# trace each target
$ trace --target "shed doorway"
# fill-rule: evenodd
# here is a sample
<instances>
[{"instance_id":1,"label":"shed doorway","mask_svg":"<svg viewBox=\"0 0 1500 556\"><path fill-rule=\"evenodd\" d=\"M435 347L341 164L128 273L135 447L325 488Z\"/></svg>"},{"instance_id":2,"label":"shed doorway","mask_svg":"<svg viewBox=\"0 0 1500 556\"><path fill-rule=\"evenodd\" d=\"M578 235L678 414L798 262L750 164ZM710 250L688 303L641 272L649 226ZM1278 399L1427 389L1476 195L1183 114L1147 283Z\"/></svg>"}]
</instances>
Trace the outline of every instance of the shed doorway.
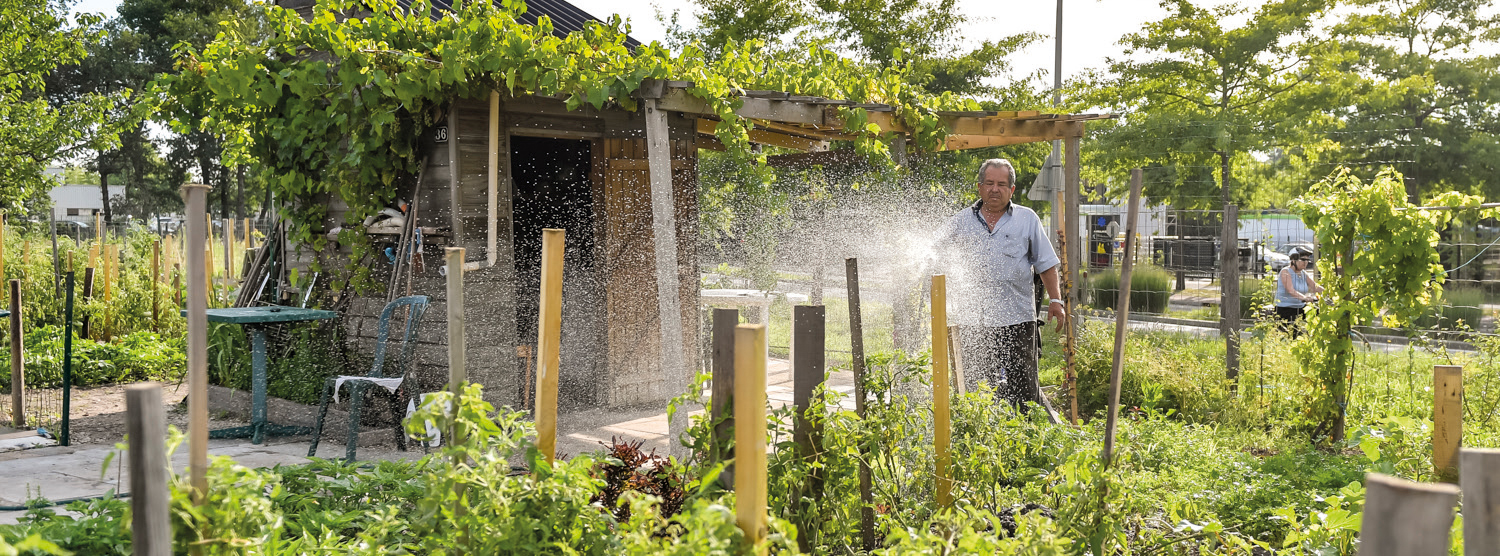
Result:
<instances>
[{"instance_id":1,"label":"shed doorway","mask_svg":"<svg viewBox=\"0 0 1500 556\"><path fill-rule=\"evenodd\" d=\"M592 403L596 389L592 386L598 354L587 352L596 332L592 311L599 311L594 299L602 294L603 287L598 276L594 202L591 183L592 141L519 136L511 136L511 152L513 235L516 278L517 340L523 367L520 396L525 407L533 407L535 372L535 350L540 289L541 237L543 228L566 229L562 354L559 401L565 403ZM527 349L533 355L528 362L524 354Z\"/></svg>"}]
</instances>

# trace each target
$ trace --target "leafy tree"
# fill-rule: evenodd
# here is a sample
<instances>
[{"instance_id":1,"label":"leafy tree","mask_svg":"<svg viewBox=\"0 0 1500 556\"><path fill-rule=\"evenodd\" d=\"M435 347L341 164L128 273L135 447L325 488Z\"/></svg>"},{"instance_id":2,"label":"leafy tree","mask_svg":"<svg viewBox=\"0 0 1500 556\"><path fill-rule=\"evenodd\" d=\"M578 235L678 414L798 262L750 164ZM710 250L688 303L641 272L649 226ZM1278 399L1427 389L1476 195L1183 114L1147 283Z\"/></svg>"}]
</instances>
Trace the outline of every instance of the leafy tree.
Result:
<instances>
[{"instance_id":1,"label":"leafy tree","mask_svg":"<svg viewBox=\"0 0 1500 556\"><path fill-rule=\"evenodd\" d=\"M1407 197L1415 203L1427 191L1453 189L1500 196L1500 115L1493 109L1500 101L1500 56L1473 54L1474 47L1500 39L1500 15L1483 15L1479 12L1491 3L1478 0L1350 0L1355 11L1332 29L1342 49L1327 80L1331 87L1349 88L1349 106L1340 112L1343 124L1336 135L1345 148L1345 159L1371 173L1380 165L1393 165L1404 173Z\"/></svg>"},{"instance_id":2,"label":"leafy tree","mask_svg":"<svg viewBox=\"0 0 1500 556\"><path fill-rule=\"evenodd\" d=\"M66 25L64 5L51 0L39 6L27 0L0 0L0 202L13 206L24 198L45 195L53 183L42 174L50 162L76 156L87 150L105 149L116 142L120 125L115 108L127 100L125 92L86 93L64 102L50 103L47 97L44 79L60 65L79 62L88 55L85 45L100 33L98 16L80 15L73 26Z\"/></svg>"},{"instance_id":3,"label":"leafy tree","mask_svg":"<svg viewBox=\"0 0 1500 556\"><path fill-rule=\"evenodd\" d=\"M1170 15L1120 39L1126 57L1108 59L1109 76L1092 76L1095 86L1086 86L1081 101L1125 113L1123 121L1097 135L1096 164L1117 175L1132 167L1147 168L1146 195L1180 207L1202 207L1244 201L1251 193L1233 182L1232 162L1238 153L1263 151L1310 118L1308 98L1314 93L1307 68L1315 43L1309 37L1312 21L1326 6L1321 0L1283 0L1266 3L1252 12L1236 3L1210 8L1195 4L1190 0L1163 0L1162 5ZM1230 29L1223 24L1248 15L1248 21Z\"/></svg>"},{"instance_id":4,"label":"leafy tree","mask_svg":"<svg viewBox=\"0 0 1500 556\"><path fill-rule=\"evenodd\" d=\"M956 0L774 0L762 3L749 0L696 0L697 28L683 29L676 14L658 16L667 24L671 37L668 44L678 49L694 43L712 57L723 53L728 46L750 40L763 40L773 48L793 57L806 50L806 44L819 44L853 54L857 60L880 67L904 69L909 81L931 94L951 93L987 98L1014 100L1020 96L1035 104L1025 79L995 86L1011 68L1005 58L1040 38L1038 34L1024 33L984 42L974 48L963 47L962 27L972 19L959 11Z\"/></svg>"},{"instance_id":5,"label":"leafy tree","mask_svg":"<svg viewBox=\"0 0 1500 556\"><path fill-rule=\"evenodd\" d=\"M76 62L60 66L46 78L47 95L54 104L73 103L88 95L132 95L142 89L152 76L151 69L141 61L141 37L116 19L105 22L86 45L88 56ZM132 114L134 104L120 104L115 107L109 118L120 122L122 129L121 141L94 152L88 168L97 173L103 205L102 215L107 222L114 218L108 191L111 177L122 173L139 178L156 146L147 139L143 122ZM132 180L125 182L127 199L131 196Z\"/></svg>"},{"instance_id":6,"label":"leafy tree","mask_svg":"<svg viewBox=\"0 0 1500 556\"><path fill-rule=\"evenodd\" d=\"M177 74L176 52L182 49L200 50L216 38L227 22L238 32L256 36L259 32L260 19L245 0L123 0L118 10L120 21L139 36L141 58L152 74ZM186 176L186 168L196 167L201 181L214 186L219 195L220 217L228 217L230 210L230 175L224 155L224 136L200 126L178 126L173 128L177 135L167 140L168 162L174 166L178 175ZM203 122L208 116L206 107L183 103L177 106L189 112L183 118L162 117Z\"/></svg>"}]
</instances>

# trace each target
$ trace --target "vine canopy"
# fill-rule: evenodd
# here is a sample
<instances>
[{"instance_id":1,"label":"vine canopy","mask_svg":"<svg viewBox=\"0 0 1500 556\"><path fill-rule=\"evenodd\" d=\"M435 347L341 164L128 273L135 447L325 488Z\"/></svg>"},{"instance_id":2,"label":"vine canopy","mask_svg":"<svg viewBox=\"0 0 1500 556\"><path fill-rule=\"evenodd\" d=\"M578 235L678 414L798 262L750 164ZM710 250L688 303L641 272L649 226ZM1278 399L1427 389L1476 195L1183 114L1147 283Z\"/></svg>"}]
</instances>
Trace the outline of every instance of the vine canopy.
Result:
<instances>
[{"instance_id":1,"label":"vine canopy","mask_svg":"<svg viewBox=\"0 0 1500 556\"><path fill-rule=\"evenodd\" d=\"M291 240L320 252L327 241L317 232L326 213L319 195L336 195L349 205L348 221L356 222L386 206L395 195L397 181L416 172L421 162L421 141L451 99L485 97L494 89L505 95L541 95L565 99L569 110L585 107L637 110L636 93L648 79L691 81L690 94L705 101L722 121L715 133L733 157L766 173L763 156L751 152L748 122L736 115L743 90L763 89L894 106L919 148L937 149L946 134L935 110L975 110L977 102L952 96L927 96L908 84L898 68L868 68L817 46L789 55L775 54L756 41L737 44L712 61L693 44L674 55L655 42L631 50L625 43L627 30L617 15L560 38L545 15L533 26L516 20L526 7L521 1L467 2L446 13L434 10L427 0L415 0L405 9L394 0L324 0L308 19L278 6L263 6L264 36L242 36L228 26L202 52L186 48L179 52L180 74L162 77L154 88L159 106L175 130L206 129L224 136L231 160L261 162L271 173L270 187L284 203ZM870 155L885 152L878 127L868 123L862 108L844 108L846 132L859 135L856 148ZM360 239L347 229L339 240L355 246L355 262L361 257Z\"/></svg>"}]
</instances>

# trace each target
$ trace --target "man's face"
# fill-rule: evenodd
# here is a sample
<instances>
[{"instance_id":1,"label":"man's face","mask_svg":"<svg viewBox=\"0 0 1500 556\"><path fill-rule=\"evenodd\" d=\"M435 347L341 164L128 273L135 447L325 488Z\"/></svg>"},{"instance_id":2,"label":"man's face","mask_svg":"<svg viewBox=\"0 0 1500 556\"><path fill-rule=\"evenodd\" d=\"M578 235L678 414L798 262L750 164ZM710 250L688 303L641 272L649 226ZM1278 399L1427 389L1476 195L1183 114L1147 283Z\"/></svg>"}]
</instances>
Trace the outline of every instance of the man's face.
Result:
<instances>
[{"instance_id":1,"label":"man's face","mask_svg":"<svg viewBox=\"0 0 1500 556\"><path fill-rule=\"evenodd\" d=\"M993 166L986 169L983 180L978 184L978 194L984 206L997 208L1007 206L1014 192L1014 184L1010 183L1010 171L1006 168Z\"/></svg>"}]
</instances>

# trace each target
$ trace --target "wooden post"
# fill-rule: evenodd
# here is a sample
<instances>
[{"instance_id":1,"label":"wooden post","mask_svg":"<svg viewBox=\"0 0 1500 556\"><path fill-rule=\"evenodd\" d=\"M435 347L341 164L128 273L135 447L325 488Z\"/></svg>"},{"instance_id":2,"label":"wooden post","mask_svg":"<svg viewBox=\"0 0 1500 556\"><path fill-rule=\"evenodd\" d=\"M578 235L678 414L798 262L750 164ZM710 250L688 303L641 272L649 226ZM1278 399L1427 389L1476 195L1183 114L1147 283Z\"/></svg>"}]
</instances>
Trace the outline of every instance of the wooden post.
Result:
<instances>
[{"instance_id":1,"label":"wooden post","mask_svg":"<svg viewBox=\"0 0 1500 556\"><path fill-rule=\"evenodd\" d=\"M766 326L762 324L740 324L735 329L735 404L736 472L734 476L737 524L745 535L747 542L753 546L761 543L767 534L766 389Z\"/></svg>"},{"instance_id":2,"label":"wooden post","mask_svg":"<svg viewBox=\"0 0 1500 556\"><path fill-rule=\"evenodd\" d=\"M711 402L713 429L713 456L716 461L729 462L721 475L723 484L733 487L734 452L731 442L734 432L733 392L735 387L734 366L735 330L739 323L739 309L714 308L712 315L712 343L711 366L712 379Z\"/></svg>"},{"instance_id":3,"label":"wooden post","mask_svg":"<svg viewBox=\"0 0 1500 556\"><path fill-rule=\"evenodd\" d=\"M1239 261L1238 250L1238 211L1236 205L1230 204L1225 206L1221 241L1223 270L1221 307L1222 327L1226 350L1225 360L1226 368L1226 378L1229 382L1231 392L1237 390L1239 371L1240 317Z\"/></svg>"},{"instance_id":4,"label":"wooden post","mask_svg":"<svg viewBox=\"0 0 1500 556\"><path fill-rule=\"evenodd\" d=\"M160 324L159 317L160 262L161 242L159 238L153 244L152 265L151 270L152 274L151 283L151 300L152 322L153 330L159 330Z\"/></svg>"},{"instance_id":5,"label":"wooden post","mask_svg":"<svg viewBox=\"0 0 1500 556\"><path fill-rule=\"evenodd\" d=\"M538 337L536 405L535 420L538 438L537 446L550 465L555 459L558 382L559 377L561 313L564 264L565 231L560 229L544 229L542 233L542 260L540 281L541 287L538 323Z\"/></svg>"},{"instance_id":6,"label":"wooden post","mask_svg":"<svg viewBox=\"0 0 1500 556\"><path fill-rule=\"evenodd\" d=\"M207 499L207 447L208 435L207 340L208 276L206 271L210 268L205 256L207 241L207 196L211 188L201 184L188 184L181 187L186 207L188 275L187 307L189 398L189 436L191 484L194 488L193 499L195 505L202 505Z\"/></svg>"},{"instance_id":7,"label":"wooden post","mask_svg":"<svg viewBox=\"0 0 1500 556\"><path fill-rule=\"evenodd\" d=\"M85 304L92 298L95 280L95 268L90 267L85 269L81 296ZM80 334L80 338L92 338L91 327L91 318L86 313L82 320Z\"/></svg>"},{"instance_id":8,"label":"wooden post","mask_svg":"<svg viewBox=\"0 0 1500 556\"><path fill-rule=\"evenodd\" d=\"M223 218L222 222L225 228L222 234L222 239L224 250L223 258L224 262L224 272L223 279L224 289L223 293L227 299L230 294L232 289L232 272L234 259L232 249L234 234L233 230L234 226L234 220L229 218Z\"/></svg>"},{"instance_id":9,"label":"wooden post","mask_svg":"<svg viewBox=\"0 0 1500 556\"><path fill-rule=\"evenodd\" d=\"M662 369L665 375L663 385L670 397L682 394L688 387L689 371L686 367L686 353L679 294L676 217L667 112L658 109L656 99L648 98L643 101L651 198L656 281L657 287ZM668 449L670 454L683 456L681 439L687 428L688 411L674 412L669 423Z\"/></svg>"},{"instance_id":10,"label":"wooden post","mask_svg":"<svg viewBox=\"0 0 1500 556\"><path fill-rule=\"evenodd\" d=\"M456 400L462 393L467 377L465 356L466 350L463 275L463 264L465 260L465 248L449 247L445 249L448 325L449 389ZM458 441L453 437L454 431L448 431L450 442Z\"/></svg>"},{"instance_id":11,"label":"wooden post","mask_svg":"<svg viewBox=\"0 0 1500 556\"><path fill-rule=\"evenodd\" d=\"M1064 221L1066 227L1064 231L1069 245L1074 247L1067 252L1067 267L1072 285L1068 292L1070 304L1081 299L1081 272L1083 268L1083 253L1087 245L1084 241L1079 228L1081 183L1081 156L1080 137L1066 137L1064 141L1065 150L1064 174L1066 207ZM1075 324L1081 321L1081 317L1069 307L1068 314Z\"/></svg>"},{"instance_id":12,"label":"wooden post","mask_svg":"<svg viewBox=\"0 0 1500 556\"><path fill-rule=\"evenodd\" d=\"M1448 365L1434 365L1433 444L1433 461L1434 471L1439 481L1450 482L1457 482L1458 478L1459 451L1462 444L1463 387L1462 366Z\"/></svg>"},{"instance_id":13,"label":"wooden post","mask_svg":"<svg viewBox=\"0 0 1500 556\"><path fill-rule=\"evenodd\" d=\"M795 409L794 438L799 454L804 460L815 461L821 452L822 406L813 407L813 397L816 389L823 384L826 359L826 308L822 306L799 305L793 307L791 350L793 382L793 400ZM810 478L808 495L815 500L820 498L821 484L821 474L815 470ZM799 542L805 544L811 537L799 537ZM811 546L803 546L804 550L811 551Z\"/></svg>"},{"instance_id":14,"label":"wooden post","mask_svg":"<svg viewBox=\"0 0 1500 556\"><path fill-rule=\"evenodd\" d=\"M168 556L173 552L169 508L171 494L168 487L169 466L165 448L166 425L160 385L151 383L130 385L126 387L128 453L130 468L130 487L132 514L132 543L134 556Z\"/></svg>"},{"instance_id":15,"label":"wooden post","mask_svg":"<svg viewBox=\"0 0 1500 556\"><path fill-rule=\"evenodd\" d=\"M59 436L60 444L64 446L70 446L70 423L72 368L72 340L73 334L72 323L73 319L75 274L70 269L64 277L64 292L65 302L64 306L63 335L64 339L62 370L63 389L61 434Z\"/></svg>"},{"instance_id":16,"label":"wooden post","mask_svg":"<svg viewBox=\"0 0 1500 556\"><path fill-rule=\"evenodd\" d=\"M1467 448L1460 451L1460 489L1462 493L1464 556L1489 556L1500 553L1500 450Z\"/></svg>"},{"instance_id":17,"label":"wooden post","mask_svg":"<svg viewBox=\"0 0 1500 556\"><path fill-rule=\"evenodd\" d=\"M952 504L951 487L952 480L951 473L950 436L951 432L950 413L950 377L948 373L946 301L945 275L933 275L931 286L931 318L932 344L931 353L935 439L936 498L940 508L950 508Z\"/></svg>"},{"instance_id":18,"label":"wooden post","mask_svg":"<svg viewBox=\"0 0 1500 556\"><path fill-rule=\"evenodd\" d=\"M253 227L250 218L243 218L244 240L243 244L246 251L247 251L253 247Z\"/></svg>"},{"instance_id":19,"label":"wooden post","mask_svg":"<svg viewBox=\"0 0 1500 556\"><path fill-rule=\"evenodd\" d=\"M1113 359L1109 389L1109 405L1102 457L1104 464L1109 465L1112 459L1120 393L1123 371L1123 360L1130 308L1131 280L1133 269L1133 257L1125 257L1122 265L1117 303ZM1127 210L1127 223L1125 252L1130 253L1134 246L1142 185L1142 171L1138 167L1131 172L1130 195Z\"/></svg>"},{"instance_id":20,"label":"wooden post","mask_svg":"<svg viewBox=\"0 0 1500 556\"><path fill-rule=\"evenodd\" d=\"M851 361L855 386L855 406L857 415L862 421L865 416L866 393L865 388L866 373L862 326L862 320L857 258L851 257L846 259L846 287L850 316ZM871 472L868 461L868 446L862 442L859 447L860 457L859 477L861 502L861 536L865 550L869 552L875 550L874 523L874 515Z\"/></svg>"},{"instance_id":21,"label":"wooden post","mask_svg":"<svg viewBox=\"0 0 1500 556\"><path fill-rule=\"evenodd\" d=\"M962 360L960 335L959 326L947 326L947 344L949 355L949 363L951 367L954 387L960 395L967 394L966 378Z\"/></svg>"},{"instance_id":22,"label":"wooden post","mask_svg":"<svg viewBox=\"0 0 1500 556\"><path fill-rule=\"evenodd\" d=\"M1450 544L1449 536L1460 489L1454 485L1417 483L1378 473L1368 473L1366 477L1366 492L1360 539L1359 556L1447 556Z\"/></svg>"},{"instance_id":23,"label":"wooden post","mask_svg":"<svg viewBox=\"0 0 1500 556\"><path fill-rule=\"evenodd\" d=\"M54 271L54 287L56 294L60 294L62 270L61 269L55 222L55 210L49 210L49 233L51 240L53 265Z\"/></svg>"},{"instance_id":24,"label":"wooden post","mask_svg":"<svg viewBox=\"0 0 1500 556\"><path fill-rule=\"evenodd\" d=\"M211 215L205 214L203 219L205 226L205 241L202 251L205 257L203 266L205 270L209 286L208 292L212 295L213 291L212 284L214 268L214 258L212 252L213 242L214 238L212 234L212 220Z\"/></svg>"},{"instance_id":25,"label":"wooden post","mask_svg":"<svg viewBox=\"0 0 1500 556\"><path fill-rule=\"evenodd\" d=\"M94 214L95 219L96 237L96 245L101 245L104 243L105 235L104 222L102 218L102 213L96 212Z\"/></svg>"},{"instance_id":26,"label":"wooden post","mask_svg":"<svg viewBox=\"0 0 1500 556\"><path fill-rule=\"evenodd\" d=\"M1063 232L1068 222L1064 222L1058 232L1059 247L1061 252L1059 276L1061 280L1060 292L1063 296L1065 313L1069 316L1063 324L1064 381L1070 400L1069 423L1078 426L1078 396L1075 359L1076 353L1075 319L1072 318L1075 310L1074 298L1071 293L1073 276L1069 265L1070 257L1069 252L1068 235Z\"/></svg>"},{"instance_id":27,"label":"wooden post","mask_svg":"<svg viewBox=\"0 0 1500 556\"><path fill-rule=\"evenodd\" d=\"M10 339L11 404L12 410L12 424L14 428L21 429L26 427L25 402L24 393L25 387L23 367L23 348L21 281L14 279L9 281Z\"/></svg>"}]
</instances>

